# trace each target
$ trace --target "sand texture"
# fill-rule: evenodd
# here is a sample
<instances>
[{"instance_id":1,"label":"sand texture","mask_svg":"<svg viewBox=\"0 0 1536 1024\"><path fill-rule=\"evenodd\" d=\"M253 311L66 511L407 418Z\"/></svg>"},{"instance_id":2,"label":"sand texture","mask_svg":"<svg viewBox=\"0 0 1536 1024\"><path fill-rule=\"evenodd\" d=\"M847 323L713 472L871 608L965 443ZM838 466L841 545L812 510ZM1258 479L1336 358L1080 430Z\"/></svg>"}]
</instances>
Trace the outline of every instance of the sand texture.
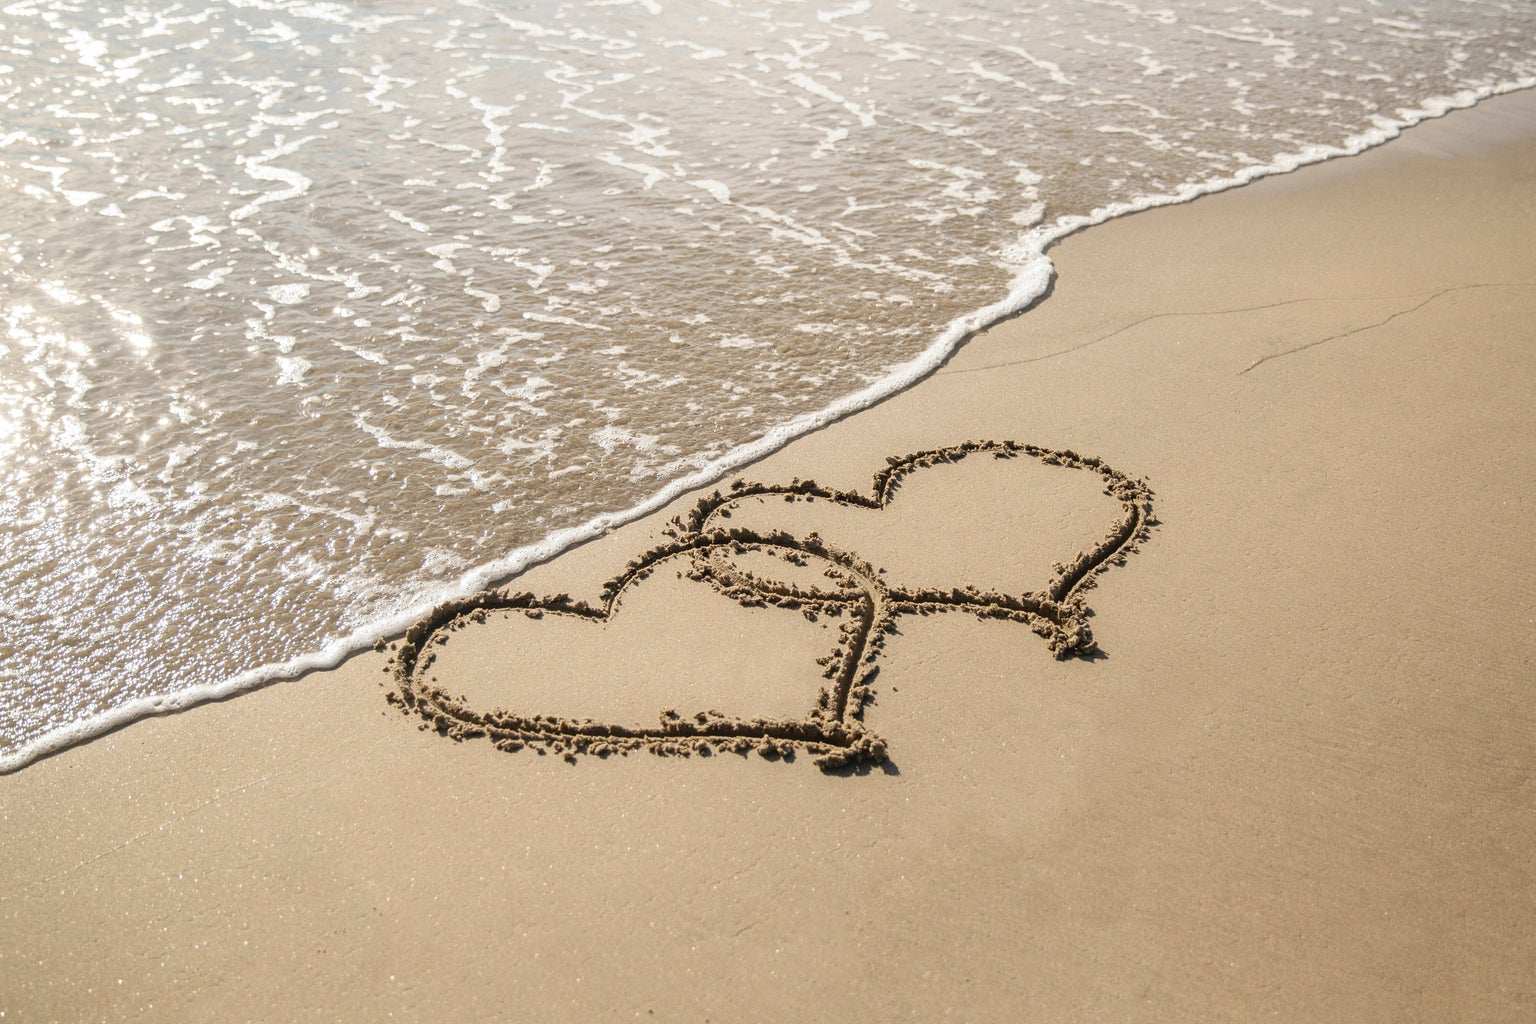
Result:
<instances>
[{"instance_id":1,"label":"sand texture","mask_svg":"<svg viewBox=\"0 0 1536 1024\"><path fill-rule=\"evenodd\" d=\"M1052 251L1060 277L1038 307L975 338L935 377L880 406L803 439L730 480L527 573L500 592L447 608L392 645L327 672L124 729L0 779L0 1008L6 1020L465 1020L1514 1021L1536 1019L1536 92L1524 92L1415 128L1381 150L1081 232Z\"/></svg>"},{"instance_id":2,"label":"sand texture","mask_svg":"<svg viewBox=\"0 0 1536 1024\"><path fill-rule=\"evenodd\" d=\"M863 725L884 647L899 632L899 617L959 612L1023 624L1042 637L1055 658L1095 656L1084 593L1150 535L1151 488L1094 458L1012 442L982 440L889 458L867 493L827 488L810 479L767 485L737 478L726 492L715 490L662 530L666 541L638 555L589 602L571 596L495 590L443 605L412 627L400 643L378 646L392 651L390 702L453 740L487 738L501 750L605 757L640 749L663 754L757 753L789 760L803 750L824 770L886 765L887 745ZM967 499L963 508L921 520L925 528L902 547L922 548L933 522L951 518L955 536L991 535L998 559L1016 568L1026 544L1009 543L1039 518L1027 515L1039 481L984 467L979 479L992 482L1008 527L986 516L982 494L947 469L961 463L1018 460L1097 476L1117 513L1104 534L1052 565L1048 582L1038 590L887 582L887 570L852 553L878 548L900 493L913 475L936 476ZM810 624L841 617L831 651L813 659L825 681L809 699L810 657L765 671L765 664L795 645L760 614L722 623L723 610L691 607L703 591L684 584L647 603L651 614L620 611L625 596L670 569L678 580L706 585L745 610L773 608L800 613ZM652 726L633 717L636 704L691 692L695 702L733 697L759 714L661 707ZM832 531L847 534L848 547L831 547L820 529L787 530L770 524L806 519L803 509L815 504L832 512ZM760 713L775 691L793 693L799 675L805 713ZM716 640L733 628L749 641L737 661L720 659L730 646ZM610 711L597 717L553 712L554 706L595 708L607 703ZM757 528L731 524L742 513L767 524ZM550 617L566 620L564 629L543 625ZM921 497L898 503L924 511ZM952 581L965 567L944 566ZM612 713L613 704L628 705L629 715Z\"/></svg>"}]
</instances>

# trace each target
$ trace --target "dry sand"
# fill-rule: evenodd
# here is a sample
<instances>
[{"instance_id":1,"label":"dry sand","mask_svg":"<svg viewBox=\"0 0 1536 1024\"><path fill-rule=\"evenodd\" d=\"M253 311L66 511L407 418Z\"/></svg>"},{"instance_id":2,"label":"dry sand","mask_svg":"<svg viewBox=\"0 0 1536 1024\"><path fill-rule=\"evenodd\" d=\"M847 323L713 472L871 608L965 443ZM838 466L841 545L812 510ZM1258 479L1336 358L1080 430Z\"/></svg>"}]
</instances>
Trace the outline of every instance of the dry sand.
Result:
<instances>
[{"instance_id":1,"label":"dry sand","mask_svg":"<svg viewBox=\"0 0 1536 1024\"><path fill-rule=\"evenodd\" d=\"M1039 307L973 340L931 381L751 466L749 479L864 491L887 457L983 437L1077 450L1151 483L1158 525L1144 545L1085 594L1102 657L1056 660L1027 624L954 612L898 617L863 719L889 746L885 766L841 774L754 755L561 757L447 740L385 703L385 655L130 728L0 779L0 1009L9 1020L937 1020L1526 1020L1536 1017L1536 700L1536 94L1526 92L1422 126L1371 154L1088 230L1054 249L1060 280ZM657 701L771 716L814 697L827 628L776 608L744 610L701 584L658 570L603 626L505 616L455 632L439 678L488 702L569 702L533 712L634 718ZM916 473L884 512L785 502L740 512L742 524L820 534L883 569L890 586L1037 589L1118 513L1082 470L970 459ZM589 598L698 496L529 573L515 588ZM647 699L603 685L628 673Z\"/></svg>"}]
</instances>

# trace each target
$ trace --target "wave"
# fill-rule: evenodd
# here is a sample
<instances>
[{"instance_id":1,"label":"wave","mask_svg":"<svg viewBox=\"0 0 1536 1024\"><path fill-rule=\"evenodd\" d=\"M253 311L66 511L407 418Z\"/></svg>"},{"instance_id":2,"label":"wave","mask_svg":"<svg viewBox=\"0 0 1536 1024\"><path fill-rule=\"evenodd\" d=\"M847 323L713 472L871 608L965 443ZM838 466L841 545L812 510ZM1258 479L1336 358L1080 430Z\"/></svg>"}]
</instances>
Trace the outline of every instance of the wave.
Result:
<instances>
[{"instance_id":1,"label":"wave","mask_svg":"<svg viewBox=\"0 0 1536 1024\"><path fill-rule=\"evenodd\" d=\"M1006 293L997 301L954 318L919 355L894 367L877 381L842 396L820 408L773 425L757 439L735 447L693 471L673 479L627 509L595 516L479 565L397 613L371 621L309 654L243 671L221 681L135 698L111 709L49 731L0 755L0 773L15 772L35 761L147 717L170 714L253 691L271 683L337 667L348 658L375 645L381 637L396 636L444 601L467 596L511 579L530 568L624 524L645 517L678 499L778 450L795 439L868 408L921 382L947 361L974 334L999 321L1025 311L1047 293L1055 273L1048 249L1071 234L1128 214L1182 203L1326 160L1355 155L1397 138L1405 129L1502 94L1536 87L1536 77L1523 78L1424 99L1417 107L1398 111L1398 117L1374 116L1371 126L1336 145L1310 144L1234 174L1184 184L1172 190L1102 206L1086 214L1067 215L1025 231L1000 255L1013 272Z\"/></svg>"}]
</instances>

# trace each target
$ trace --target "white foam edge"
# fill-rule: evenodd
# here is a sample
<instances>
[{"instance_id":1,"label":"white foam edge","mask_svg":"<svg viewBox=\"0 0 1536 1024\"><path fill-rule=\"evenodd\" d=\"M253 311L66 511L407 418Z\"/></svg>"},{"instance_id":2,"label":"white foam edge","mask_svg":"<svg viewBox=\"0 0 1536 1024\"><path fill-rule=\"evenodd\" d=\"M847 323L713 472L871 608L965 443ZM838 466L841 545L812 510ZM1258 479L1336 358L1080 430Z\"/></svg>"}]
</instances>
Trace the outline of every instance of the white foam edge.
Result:
<instances>
[{"instance_id":1,"label":"white foam edge","mask_svg":"<svg viewBox=\"0 0 1536 1024\"><path fill-rule=\"evenodd\" d=\"M1398 109L1398 118L1375 116L1376 127L1346 139L1344 145L1311 145L1298 152L1279 155L1269 164L1250 166L1230 177L1183 185L1176 191L1113 204L1028 230L1000 255L1016 271L1005 299L954 319L919 356L892 369L886 377L813 412L797 416L689 474L673 481L630 509L601 515L469 571L454 585L439 587L428 599L388 619L374 621L308 655L252 669L218 683L196 685L168 693L138 698L118 707L52 730L0 757L0 775L14 772L38 760L147 717L164 715L223 700L309 673L333 669L350 657L372 647L380 637L398 636L442 603L504 583L532 567L622 525L647 516L689 492L713 484L732 471L760 459L804 435L874 405L920 382L941 366L973 333L1029 307L1046 291L1055 273L1046 249L1066 236L1124 215L1182 203L1333 158L1355 155L1395 139L1407 128L1500 95L1536 87L1536 76L1425 99L1418 108Z\"/></svg>"}]
</instances>

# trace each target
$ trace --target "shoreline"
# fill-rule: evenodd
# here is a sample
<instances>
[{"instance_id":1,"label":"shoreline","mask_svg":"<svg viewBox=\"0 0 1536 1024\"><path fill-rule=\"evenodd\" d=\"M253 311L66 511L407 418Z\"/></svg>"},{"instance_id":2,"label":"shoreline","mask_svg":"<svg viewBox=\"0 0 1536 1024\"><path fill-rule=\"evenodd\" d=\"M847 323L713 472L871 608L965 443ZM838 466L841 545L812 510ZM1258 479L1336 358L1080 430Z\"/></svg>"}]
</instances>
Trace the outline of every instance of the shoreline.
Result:
<instances>
[{"instance_id":1,"label":"shoreline","mask_svg":"<svg viewBox=\"0 0 1536 1024\"><path fill-rule=\"evenodd\" d=\"M1536 95L1526 91L1420 125L1388 147L1079 232L1051 249L1058 273L1049 299L971 339L919 387L802 437L745 470L750 480L864 490L887 458L984 437L1072 450L1149 481L1159 524L1145 545L1086 595L1102 657L1058 660L1019 624L950 614L905 618L885 649L864 721L890 744L887 768L851 778L757 756L546 758L438 736L386 705L382 653L168 718L148 719L0 778L0 1009L42 1018L259 1016L276 1007L325 1015L493 1016L514 1005L542 1018L811 1019L848 1016L1049 1020L1521 1018L1535 1008L1536 900L1529 892L1533 713L1522 687L1536 658L1528 535L1536 294L1533 261ZM907 584L1020 591L1051 577L1051 564L1102 534L1102 496L1059 468L968 464L914 479L875 523L824 503L741 512L743 527L815 531ZM764 686L737 670L760 657L753 621L662 572L611 623L621 642L538 650L540 623L520 617L469 632L451 679L497 700L510 642L533 682L567 669L575 651L636 684L686 682L700 699L749 707ZM698 496L692 495L527 572L515 586L590 596ZM799 686L797 654L822 636L788 616L784 684Z\"/></svg>"},{"instance_id":2,"label":"shoreline","mask_svg":"<svg viewBox=\"0 0 1536 1024\"><path fill-rule=\"evenodd\" d=\"M0 754L0 777L19 771L37 761L148 718L180 713L207 703L227 700L318 671L330 671L374 645L375 637L397 637L439 605L500 585L609 531L652 516L684 496L714 484L734 472L753 465L804 436L858 414L923 383L944 368L974 337L1027 312L1048 297L1058 274L1049 251L1081 231L1153 209L1181 205L1332 160L1352 158L1400 139L1404 131L1494 99L1536 89L1536 79L1522 79L1426 99L1419 108L1398 110L1395 119L1379 115L1377 128L1349 137L1340 145L1314 144L1299 152L1278 155L1270 164L1250 167L1231 177L1182 186L1177 192L1144 197L1030 229L1008 248L1015 254L1016 273L1004 298L954 319L923 352L875 383L770 429L765 435L668 484L637 505L559 530L541 541L479 565L423 602L389 619L373 622L312 652L285 661L256 666L231 678L140 698L54 730Z\"/></svg>"}]
</instances>

